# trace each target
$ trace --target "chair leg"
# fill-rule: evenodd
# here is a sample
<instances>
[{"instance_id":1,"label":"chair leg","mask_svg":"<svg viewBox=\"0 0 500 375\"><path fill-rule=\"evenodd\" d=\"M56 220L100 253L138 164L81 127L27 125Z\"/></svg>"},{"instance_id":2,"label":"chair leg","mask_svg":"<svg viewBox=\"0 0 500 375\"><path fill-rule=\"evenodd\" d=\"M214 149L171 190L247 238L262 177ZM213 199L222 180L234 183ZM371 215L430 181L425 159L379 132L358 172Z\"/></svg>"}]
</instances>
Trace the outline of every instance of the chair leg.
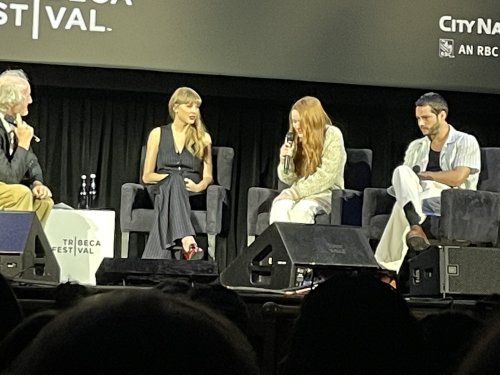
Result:
<instances>
[{"instance_id":1,"label":"chair leg","mask_svg":"<svg viewBox=\"0 0 500 375\"><path fill-rule=\"evenodd\" d=\"M215 256L216 240L216 235L214 234L207 234L208 244L208 253L211 259L215 260Z\"/></svg>"},{"instance_id":2,"label":"chair leg","mask_svg":"<svg viewBox=\"0 0 500 375\"><path fill-rule=\"evenodd\" d=\"M122 232L121 245L121 258L128 258L129 252L129 238L130 232Z\"/></svg>"}]
</instances>

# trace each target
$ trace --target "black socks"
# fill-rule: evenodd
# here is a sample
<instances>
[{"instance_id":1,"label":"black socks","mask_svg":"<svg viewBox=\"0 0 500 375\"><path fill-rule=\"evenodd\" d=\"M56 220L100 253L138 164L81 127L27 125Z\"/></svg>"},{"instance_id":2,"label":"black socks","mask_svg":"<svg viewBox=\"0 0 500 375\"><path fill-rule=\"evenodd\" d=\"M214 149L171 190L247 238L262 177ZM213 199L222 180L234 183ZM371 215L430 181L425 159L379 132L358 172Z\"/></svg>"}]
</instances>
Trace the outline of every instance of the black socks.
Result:
<instances>
[{"instance_id":1,"label":"black socks","mask_svg":"<svg viewBox=\"0 0 500 375\"><path fill-rule=\"evenodd\" d=\"M419 225L420 221L420 217L415 210L414 205L410 202L403 207L405 215L410 225L410 226L415 225Z\"/></svg>"}]
</instances>

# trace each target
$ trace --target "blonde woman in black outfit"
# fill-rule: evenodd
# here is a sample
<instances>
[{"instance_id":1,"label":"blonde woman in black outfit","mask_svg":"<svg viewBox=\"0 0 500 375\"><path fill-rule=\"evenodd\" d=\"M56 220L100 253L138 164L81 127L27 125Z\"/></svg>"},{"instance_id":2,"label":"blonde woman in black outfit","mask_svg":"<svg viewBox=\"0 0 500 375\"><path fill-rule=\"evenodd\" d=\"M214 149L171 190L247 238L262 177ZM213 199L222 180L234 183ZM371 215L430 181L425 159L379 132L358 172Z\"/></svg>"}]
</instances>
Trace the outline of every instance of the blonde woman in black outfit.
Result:
<instances>
[{"instance_id":1,"label":"blonde woman in black outfit","mask_svg":"<svg viewBox=\"0 0 500 375\"><path fill-rule=\"evenodd\" d=\"M155 215L155 220L142 258L163 259L171 258L172 254L170 248L178 241L182 244L182 258L189 260L203 258L204 252L197 244L194 237L195 232L190 219L191 213L191 204L202 201L207 187L213 182L212 167L211 138L204 125L200 115L201 98L192 88L183 87L176 89L169 102L169 113L174 122L166 125L154 128L149 135L143 173L143 182L147 184L147 190L154 203Z\"/></svg>"}]
</instances>

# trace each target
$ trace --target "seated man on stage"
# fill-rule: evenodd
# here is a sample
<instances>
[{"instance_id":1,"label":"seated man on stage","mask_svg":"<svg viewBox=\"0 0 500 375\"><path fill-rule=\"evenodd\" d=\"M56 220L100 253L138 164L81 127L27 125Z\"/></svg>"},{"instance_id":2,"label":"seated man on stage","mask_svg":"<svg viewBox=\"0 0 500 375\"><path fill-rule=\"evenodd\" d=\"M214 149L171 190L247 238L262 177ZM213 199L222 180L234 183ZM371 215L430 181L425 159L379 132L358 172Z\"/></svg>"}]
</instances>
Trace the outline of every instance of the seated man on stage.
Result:
<instances>
[{"instance_id":1,"label":"seated man on stage","mask_svg":"<svg viewBox=\"0 0 500 375\"><path fill-rule=\"evenodd\" d=\"M0 210L34 211L41 223L44 225L53 206L52 194L49 188L44 185L42 171L37 158L30 147L31 141L35 138L33 128L23 121L22 116L28 115L28 105L32 103L30 84L23 70L7 70L0 75Z\"/></svg>"},{"instance_id":2,"label":"seated man on stage","mask_svg":"<svg viewBox=\"0 0 500 375\"><path fill-rule=\"evenodd\" d=\"M481 166L479 145L475 137L456 130L447 122L448 106L446 102L438 93L426 93L416 101L416 118L423 137L411 142L407 149L403 164L393 171L392 185L387 192L396 197L396 202L375 253L375 258L383 269L399 272L409 247L416 252L429 248L429 242L421 226L427 215L440 216L440 198L442 190L451 188L476 189Z\"/></svg>"}]
</instances>

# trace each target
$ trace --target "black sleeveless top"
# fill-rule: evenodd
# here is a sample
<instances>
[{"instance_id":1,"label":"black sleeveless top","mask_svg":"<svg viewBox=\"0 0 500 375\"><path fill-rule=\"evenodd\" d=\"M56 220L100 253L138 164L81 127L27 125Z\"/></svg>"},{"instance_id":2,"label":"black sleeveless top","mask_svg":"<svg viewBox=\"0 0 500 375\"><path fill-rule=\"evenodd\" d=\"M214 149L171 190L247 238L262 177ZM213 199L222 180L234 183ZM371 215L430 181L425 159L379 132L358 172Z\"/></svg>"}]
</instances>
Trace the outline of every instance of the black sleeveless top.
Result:
<instances>
[{"instance_id":1,"label":"black sleeveless top","mask_svg":"<svg viewBox=\"0 0 500 375\"><path fill-rule=\"evenodd\" d=\"M200 182L202 178L203 161L195 156L184 147L181 153L176 153L172 129L172 124L161 126L161 133L156 165L156 169L157 173L169 173L167 174L177 173L192 180L196 183Z\"/></svg>"},{"instance_id":2,"label":"black sleeveless top","mask_svg":"<svg viewBox=\"0 0 500 375\"><path fill-rule=\"evenodd\" d=\"M440 152L437 152L431 149L430 148L429 155L429 161L426 170L429 171L441 171L440 162L439 163L440 157Z\"/></svg>"}]
</instances>

